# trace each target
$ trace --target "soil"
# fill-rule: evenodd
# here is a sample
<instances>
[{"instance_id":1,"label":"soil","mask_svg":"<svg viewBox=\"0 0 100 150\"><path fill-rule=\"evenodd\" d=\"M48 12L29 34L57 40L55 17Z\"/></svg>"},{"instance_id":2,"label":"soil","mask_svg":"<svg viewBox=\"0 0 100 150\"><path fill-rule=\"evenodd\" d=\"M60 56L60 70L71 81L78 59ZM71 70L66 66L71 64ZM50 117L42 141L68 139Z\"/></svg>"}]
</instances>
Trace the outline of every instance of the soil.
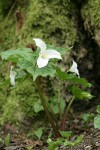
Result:
<instances>
[{"instance_id":1,"label":"soil","mask_svg":"<svg viewBox=\"0 0 100 150\"><path fill-rule=\"evenodd\" d=\"M59 148L59 150L100 150L100 131L99 129L95 129L93 125L93 120L92 120L87 123L82 120L81 116L83 112L75 112L75 113L68 115L66 123L66 130L69 131L67 130L73 131L74 134L73 135L70 140L70 141L74 141L78 135L83 135L83 141L79 144L73 147L64 147L62 144ZM47 145L45 141L48 139L44 137L43 136L42 140L38 140L35 138L27 138L27 135L23 132L20 131L16 128L11 125L8 124L7 123L1 131L2 138L4 138L7 134L7 132L9 132L11 136L10 144L9 142L8 145L0 144L0 150L35 150L48 150ZM92 113L96 114L95 109L96 111L96 107L95 107L88 110L87 109L87 113ZM85 112L86 114L86 111Z\"/></svg>"}]
</instances>

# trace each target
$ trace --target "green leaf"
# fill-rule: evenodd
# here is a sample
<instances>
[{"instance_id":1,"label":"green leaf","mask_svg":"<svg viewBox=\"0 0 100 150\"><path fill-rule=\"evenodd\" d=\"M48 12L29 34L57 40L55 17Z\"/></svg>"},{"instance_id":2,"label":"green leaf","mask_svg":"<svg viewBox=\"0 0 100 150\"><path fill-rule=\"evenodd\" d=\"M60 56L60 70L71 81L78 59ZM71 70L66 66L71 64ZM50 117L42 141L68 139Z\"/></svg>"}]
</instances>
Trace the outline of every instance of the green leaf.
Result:
<instances>
[{"instance_id":1,"label":"green leaf","mask_svg":"<svg viewBox=\"0 0 100 150\"><path fill-rule=\"evenodd\" d=\"M10 137L11 137L9 133L8 133L6 137L4 138L4 142L6 146L9 146L10 142Z\"/></svg>"},{"instance_id":2,"label":"green leaf","mask_svg":"<svg viewBox=\"0 0 100 150\"><path fill-rule=\"evenodd\" d=\"M62 71L58 68L56 68L56 72L58 77L62 80L65 80L73 83L80 84L86 87L90 87L93 86L89 83L83 78L78 78L76 75L72 74L68 74Z\"/></svg>"},{"instance_id":3,"label":"green leaf","mask_svg":"<svg viewBox=\"0 0 100 150\"><path fill-rule=\"evenodd\" d=\"M24 78L26 75L26 74L23 70L19 69L15 69L16 73L17 71L16 79Z\"/></svg>"},{"instance_id":4,"label":"green leaf","mask_svg":"<svg viewBox=\"0 0 100 150\"><path fill-rule=\"evenodd\" d=\"M43 110L43 107L40 101L36 101L34 105L34 112L38 113L39 112Z\"/></svg>"},{"instance_id":5,"label":"green leaf","mask_svg":"<svg viewBox=\"0 0 100 150\"><path fill-rule=\"evenodd\" d=\"M82 94L84 98L90 99L94 97L91 95L92 94L86 91L83 91L82 89Z\"/></svg>"},{"instance_id":6,"label":"green leaf","mask_svg":"<svg viewBox=\"0 0 100 150\"><path fill-rule=\"evenodd\" d=\"M61 111L63 114L66 106L66 104L65 100L61 99L60 98L60 103Z\"/></svg>"},{"instance_id":7,"label":"green leaf","mask_svg":"<svg viewBox=\"0 0 100 150\"><path fill-rule=\"evenodd\" d=\"M32 63L27 61L28 60L26 60L22 58L20 58L17 63L17 65L21 68L19 69L23 69L30 73L33 77L34 74L34 67Z\"/></svg>"},{"instance_id":8,"label":"green leaf","mask_svg":"<svg viewBox=\"0 0 100 150\"><path fill-rule=\"evenodd\" d=\"M37 68L39 67L33 65L32 63L28 61L23 58L19 58L17 64L20 68L20 69L24 69L28 72L33 76L33 80L35 81L38 76L43 76L44 77L49 76L54 77L56 73L55 69L49 66L49 65L45 67L41 68Z\"/></svg>"},{"instance_id":9,"label":"green leaf","mask_svg":"<svg viewBox=\"0 0 100 150\"><path fill-rule=\"evenodd\" d=\"M65 55L66 53L70 52L70 51L72 47L67 48L57 47L47 44L45 45L47 45L47 49L52 49L57 51L60 52L61 55Z\"/></svg>"},{"instance_id":10,"label":"green leaf","mask_svg":"<svg viewBox=\"0 0 100 150\"><path fill-rule=\"evenodd\" d=\"M93 113L89 114L90 113L84 113L84 115L83 113L81 117L85 122L89 122L89 121L94 119L94 114Z\"/></svg>"},{"instance_id":11,"label":"green leaf","mask_svg":"<svg viewBox=\"0 0 100 150\"><path fill-rule=\"evenodd\" d=\"M35 51L34 54L30 48L19 47L21 48L19 48L15 50L8 50L4 52L0 53L0 54L2 58L2 59L9 60L14 61L12 62L17 62L18 58L23 58L28 61L32 63L34 63L34 58L35 58L37 54Z\"/></svg>"},{"instance_id":12,"label":"green leaf","mask_svg":"<svg viewBox=\"0 0 100 150\"><path fill-rule=\"evenodd\" d=\"M58 146L59 146L63 143L61 139L57 139L56 141L52 141L49 143L47 144L49 144L48 149L49 150L58 150Z\"/></svg>"},{"instance_id":13,"label":"green leaf","mask_svg":"<svg viewBox=\"0 0 100 150\"><path fill-rule=\"evenodd\" d=\"M43 128L39 128L35 131L34 132L35 136L37 136L39 140L41 139L43 132Z\"/></svg>"},{"instance_id":14,"label":"green leaf","mask_svg":"<svg viewBox=\"0 0 100 150\"><path fill-rule=\"evenodd\" d=\"M75 146L81 142L82 142L83 138L83 136L81 135L77 137L75 141L71 142L73 141L68 141L67 139L64 143L64 146Z\"/></svg>"},{"instance_id":15,"label":"green leaf","mask_svg":"<svg viewBox=\"0 0 100 150\"><path fill-rule=\"evenodd\" d=\"M72 87L69 87L69 89L75 97L81 99L81 100L85 98L90 99L93 97L89 92L85 91L84 91L78 87L74 86L70 86Z\"/></svg>"},{"instance_id":16,"label":"green leaf","mask_svg":"<svg viewBox=\"0 0 100 150\"><path fill-rule=\"evenodd\" d=\"M56 68L56 72L58 77L63 80L66 80L67 76L67 73L66 73L62 71L58 68Z\"/></svg>"},{"instance_id":17,"label":"green leaf","mask_svg":"<svg viewBox=\"0 0 100 150\"><path fill-rule=\"evenodd\" d=\"M0 137L0 144L4 144L4 140Z\"/></svg>"},{"instance_id":18,"label":"green leaf","mask_svg":"<svg viewBox=\"0 0 100 150\"><path fill-rule=\"evenodd\" d=\"M97 115L94 119L94 127L100 129L100 115Z\"/></svg>"},{"instance_id":19,"label":"green leaf","mask_svg":"<svg viewBox=\"0 0 100 150\"><path fill-rule=\"evenodd\" d=\"M33 78L34 82L38 76L43 76L44 77L49 76L54 77L56 73L55 69L53 68L48 65L48 66L41 68L36 67L34 70Z\"/></svg>"},{"instance_id":20,"label":"green leaf","mask_svg":"<svg viewBox=\"0 0 100 150\"><path fill-rule=\"evenodd\" d=\"M58 106L58 102L57 98L53 97L55 98L51 98L49 102L49 104L55 114L58 114L59 112ZM65 101L62 99L60 101L61 111L63 114L64 110L64 109L66 105Z\"/></svg>"},{"instance_id":21,"label":"green leaf","mask_svg":"<svg viewBox=\"0 0 100 150\"><path fill-rule=\"evenodd\" d=\"M59 131L62 137L67 138L65 139L69 139L72 135L72 131Z\"/></svg>"},{"instance_id":22,"label":"green leaf","mask_svg":"<svg viewBox=\"0 0 100 150\"><path fill-rule=\"evenodd\" d=\"M3 87L9 84L10 83L10 79L5 80L4 82L0 82L0 87Z\"/></svg>"},{"instance_id":23,"label":"green leaf","mask_svg":"<svg viewBox=\"0 0 100 150\"><path fill-rule=\"evenodd\" d=\"M100 115L100 105L97 105L97 110L96 108L97 113L99 113Z\"/></svg>"}]
</instances>

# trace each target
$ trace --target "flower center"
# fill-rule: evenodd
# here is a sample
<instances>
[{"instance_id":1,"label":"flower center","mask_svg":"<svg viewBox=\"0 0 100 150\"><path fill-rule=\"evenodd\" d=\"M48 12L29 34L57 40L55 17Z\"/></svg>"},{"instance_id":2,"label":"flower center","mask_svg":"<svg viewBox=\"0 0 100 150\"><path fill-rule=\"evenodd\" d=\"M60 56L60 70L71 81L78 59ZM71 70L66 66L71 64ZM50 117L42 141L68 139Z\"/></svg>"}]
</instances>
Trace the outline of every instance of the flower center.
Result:
<instances>
[{"instance_id":1,"label":"flower center","mask_svg":"<svg viewBox=\"0 0 100 150\"><path fill-rule=\"evenodd\" d=\"M41 58L45 59L47 56L45 52L41 53L40 54Z\"/></svg>"}]
</instances>

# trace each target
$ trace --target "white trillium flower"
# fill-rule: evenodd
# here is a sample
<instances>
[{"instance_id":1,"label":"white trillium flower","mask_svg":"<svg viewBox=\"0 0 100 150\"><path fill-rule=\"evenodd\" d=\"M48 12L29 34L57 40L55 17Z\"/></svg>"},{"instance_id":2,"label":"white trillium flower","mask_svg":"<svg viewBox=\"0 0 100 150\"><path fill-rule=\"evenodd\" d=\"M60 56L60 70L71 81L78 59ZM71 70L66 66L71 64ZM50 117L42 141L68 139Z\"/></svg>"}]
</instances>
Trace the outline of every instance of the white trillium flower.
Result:
<instances>
[{"instance_id":1,"label":"white trillium flower","mask_svg":"<svg viewBox=\"0 0 100 150\"><path fill-rule=\"evenodd\" d=\"M10 73L10 81L11 85L13 85L14 87L15 83L15 78L17 74L16 72L12 70L14 66L11 66Z\"/></svg>"},{"instance_id":2,"label":"white trillium flower","mask_svg":"<svg viewBox=\"0 0 100 150\"><path fill-rule=\"evenodd\" d=\"M77 77L80 77L79 72L77 67L77 63L73 60L73 63L70 69L68 70L71 72L73 72L79 76Z\"/></svg>"},{"instance_id":3,"label":"white trillium flower","mask_svg":"<svg viewBox=\"0 0 100 150\"><path fill-rule=\"evenodd\" d=\"M41 39L37 38L33 38L33 39L36 43L36 44L40 49L39 58L38 56L37 63L38 67L41 68L47 65L49 61L49 59L53 58L62 59L61 54L55 50L51 49L47 49L46 45Z\"/></svg>"}]
</instances>

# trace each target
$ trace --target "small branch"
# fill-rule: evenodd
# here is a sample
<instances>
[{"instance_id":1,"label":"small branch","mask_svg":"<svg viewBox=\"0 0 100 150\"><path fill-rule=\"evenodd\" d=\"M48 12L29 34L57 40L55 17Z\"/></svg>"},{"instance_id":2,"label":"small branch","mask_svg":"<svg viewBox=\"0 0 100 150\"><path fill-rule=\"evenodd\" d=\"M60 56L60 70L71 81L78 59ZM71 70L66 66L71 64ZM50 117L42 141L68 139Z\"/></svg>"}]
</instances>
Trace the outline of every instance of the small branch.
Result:
<instances>
[{"instance_id":1,"label":"small branch","mask_svg":"<svg viewBox=\"0 0 100 150\"><path fill-rule=\"evenodd\" d=\"M60 129L65 130L65 128L66 120L69 109L71 106L75 98L74 96L73 96L68 105L63 118L62 123L62 128Z\"/></svg>"}]
</instances>

